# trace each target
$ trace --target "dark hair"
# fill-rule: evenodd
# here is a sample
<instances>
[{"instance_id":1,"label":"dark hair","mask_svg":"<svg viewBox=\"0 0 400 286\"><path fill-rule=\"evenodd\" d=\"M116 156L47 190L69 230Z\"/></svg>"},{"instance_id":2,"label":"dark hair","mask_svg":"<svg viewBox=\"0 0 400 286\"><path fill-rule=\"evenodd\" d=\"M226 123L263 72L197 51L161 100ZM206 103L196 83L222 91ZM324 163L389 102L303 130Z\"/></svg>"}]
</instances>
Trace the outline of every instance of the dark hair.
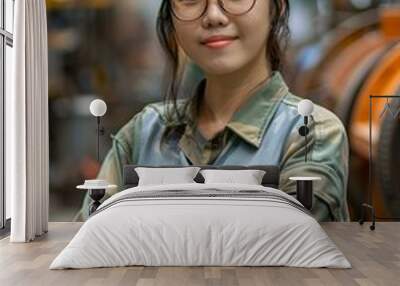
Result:
<instances>
[{"instance_id":1,"label":"dark hair","mask_svg":"<svg viewBox=\"0 0 400 286\"><path fill-rule=\"evenodd\" d=\"M178 116L174 118L181 122L185 112L179 113L177 106L177 100L182 86L184 71L184 63L179 53L179 48L176 40L170 4L170 0L163 0L160 7L157 20L157 35L162 48L167 56L167 63L164 76L163 91L163 97L167 107L166 115L168 120L172 120L173 116ZM289 0L270 0L271 22L271 29L267 41L267 52L266 56L272 70L282 70L283 55L289 35L288 21L290 8L289 4Z\"/></svg>"}]
</instances>

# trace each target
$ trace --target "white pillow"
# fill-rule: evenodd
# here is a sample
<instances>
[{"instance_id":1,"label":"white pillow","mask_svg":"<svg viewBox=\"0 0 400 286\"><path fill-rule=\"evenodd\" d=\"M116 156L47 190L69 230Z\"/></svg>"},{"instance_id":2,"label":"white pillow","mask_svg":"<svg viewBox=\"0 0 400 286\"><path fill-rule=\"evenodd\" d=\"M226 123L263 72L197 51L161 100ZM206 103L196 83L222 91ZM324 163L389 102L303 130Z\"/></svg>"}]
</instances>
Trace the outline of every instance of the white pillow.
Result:
<instances>
[{"instance_id":1,"label":"white pillow","mask_svg":"<svg viewBox=\"0 0 400 286\"><path fill-rule=\"evenodd\" d=\"M173 184L196 183L194 179L201 168L197 167L174 167L168 168L136 167L135 170L139 176L138 186L153 185Z\"/></svg>"},{"instance_id":2,"label":"white pillow","mask_svg":"<svg viewBox=\"0 0 400 286\"><path fill-rule=\"evenodd\" d=\"M205 178L205 183L229 183L244 184L257 185L261 185L264 176L266 172L262 170L250 170L252 169L244 170L230 170L210 169L200 170L201 175Z\"/></svg>"}]
</instances>

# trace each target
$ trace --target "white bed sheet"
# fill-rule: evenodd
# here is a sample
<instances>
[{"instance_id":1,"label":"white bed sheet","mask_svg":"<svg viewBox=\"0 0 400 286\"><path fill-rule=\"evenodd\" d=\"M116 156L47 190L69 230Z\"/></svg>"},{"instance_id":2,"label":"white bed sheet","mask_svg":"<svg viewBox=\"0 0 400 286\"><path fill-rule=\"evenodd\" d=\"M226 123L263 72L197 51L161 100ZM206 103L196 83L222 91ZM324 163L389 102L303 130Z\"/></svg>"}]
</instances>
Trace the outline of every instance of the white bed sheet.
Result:
<instances>
[{"instance_id":1,"label":"white bed sheet","mask_svg":"<svg viewBox=\"0 0 400 286\"><path fill-rule=\"evenodd\" d=\"M178 190L203 191L210 190L219 191L260 190L282 196L298 204L301 204L292 197L279 190L262 186L231 184L205 184L192 183L186 184L135 187L116 194L104 202L99 208L99 212L87 220L71 241L50 265L50 269L105 267L136 265L155 266L277 266L351 268L350 264L343 254L336 246L313 217L293 206L276 201L256 198L214 197L191 197L157 198L133 200L119 200L124 197L137 192Z\"/></svg>"}]
</instances>

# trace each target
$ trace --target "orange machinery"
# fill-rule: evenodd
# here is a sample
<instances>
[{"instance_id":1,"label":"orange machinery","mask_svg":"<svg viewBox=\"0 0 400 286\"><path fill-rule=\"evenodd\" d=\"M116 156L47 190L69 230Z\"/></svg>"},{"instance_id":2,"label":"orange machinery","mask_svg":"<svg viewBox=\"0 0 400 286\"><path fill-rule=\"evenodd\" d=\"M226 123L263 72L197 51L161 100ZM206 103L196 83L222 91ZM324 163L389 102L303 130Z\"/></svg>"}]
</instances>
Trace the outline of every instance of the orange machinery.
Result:
<instances>
[{"instance_id":1,"label":"orange machinery","mask_svg":"<svg viewBox=\"0 0 400 286\"><path fill-rule=\"evenodd\" d=\"M369 120L369 101L370 95L393 95L400 93L400 6L387 6L380 9L366 12L351 18L340 25L323 40L323 52L317 64L309 70L302 71L298 75L295 88L298 94L310 98L316 102L334 111L342 120L348 132L351 150L350 173L348 194L351 211L353 219L358 216L361 203L367 199L368 187L366 178L368 174ZM400 106L400 100L379 99L374 99L372 115L372 151L375 168L374 177L370 191L374 194L373 199L379 216L400 215L400 181L396 175L400 170L399 151L396 151L400 138L400 127L399 120L393 120L393 116ZM393 113L382 116L382 111L386 103L391 104Z\"/></svg>"}]
</instances>

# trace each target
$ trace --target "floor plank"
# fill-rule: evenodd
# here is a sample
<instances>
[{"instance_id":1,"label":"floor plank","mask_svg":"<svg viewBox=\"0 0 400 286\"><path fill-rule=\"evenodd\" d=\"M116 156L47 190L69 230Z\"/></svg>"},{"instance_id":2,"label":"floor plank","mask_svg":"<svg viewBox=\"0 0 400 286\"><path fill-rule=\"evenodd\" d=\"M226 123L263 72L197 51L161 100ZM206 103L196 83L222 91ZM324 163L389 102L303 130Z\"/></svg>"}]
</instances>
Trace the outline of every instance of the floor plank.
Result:
<instances>
[{"instance_id":1,"label":"floor plank","mask_svg":"<svg viewBox=\"0 0 400 286\"><path fill-rule=\"evenodd\" d=\"M281 267L127 267L74 270L64 270L50 271L48 267L57 254L62 250L82 225L81 223L50 223L48 233L31 243L10 243L8 238L0 239L0 286L33 285L71 286L76 285L125 285L148 286L178 286L182 285L205 286L225 285L230 286L300 285L386 285L399 285L397 276L400 271L400 223L392 222L378 223L375 231L370 231L367 225L360 226L356 223L322 223L323 227L331 239L335 242L352 264L353 269L316 269Z\"/></svg>"}]
</instances>

